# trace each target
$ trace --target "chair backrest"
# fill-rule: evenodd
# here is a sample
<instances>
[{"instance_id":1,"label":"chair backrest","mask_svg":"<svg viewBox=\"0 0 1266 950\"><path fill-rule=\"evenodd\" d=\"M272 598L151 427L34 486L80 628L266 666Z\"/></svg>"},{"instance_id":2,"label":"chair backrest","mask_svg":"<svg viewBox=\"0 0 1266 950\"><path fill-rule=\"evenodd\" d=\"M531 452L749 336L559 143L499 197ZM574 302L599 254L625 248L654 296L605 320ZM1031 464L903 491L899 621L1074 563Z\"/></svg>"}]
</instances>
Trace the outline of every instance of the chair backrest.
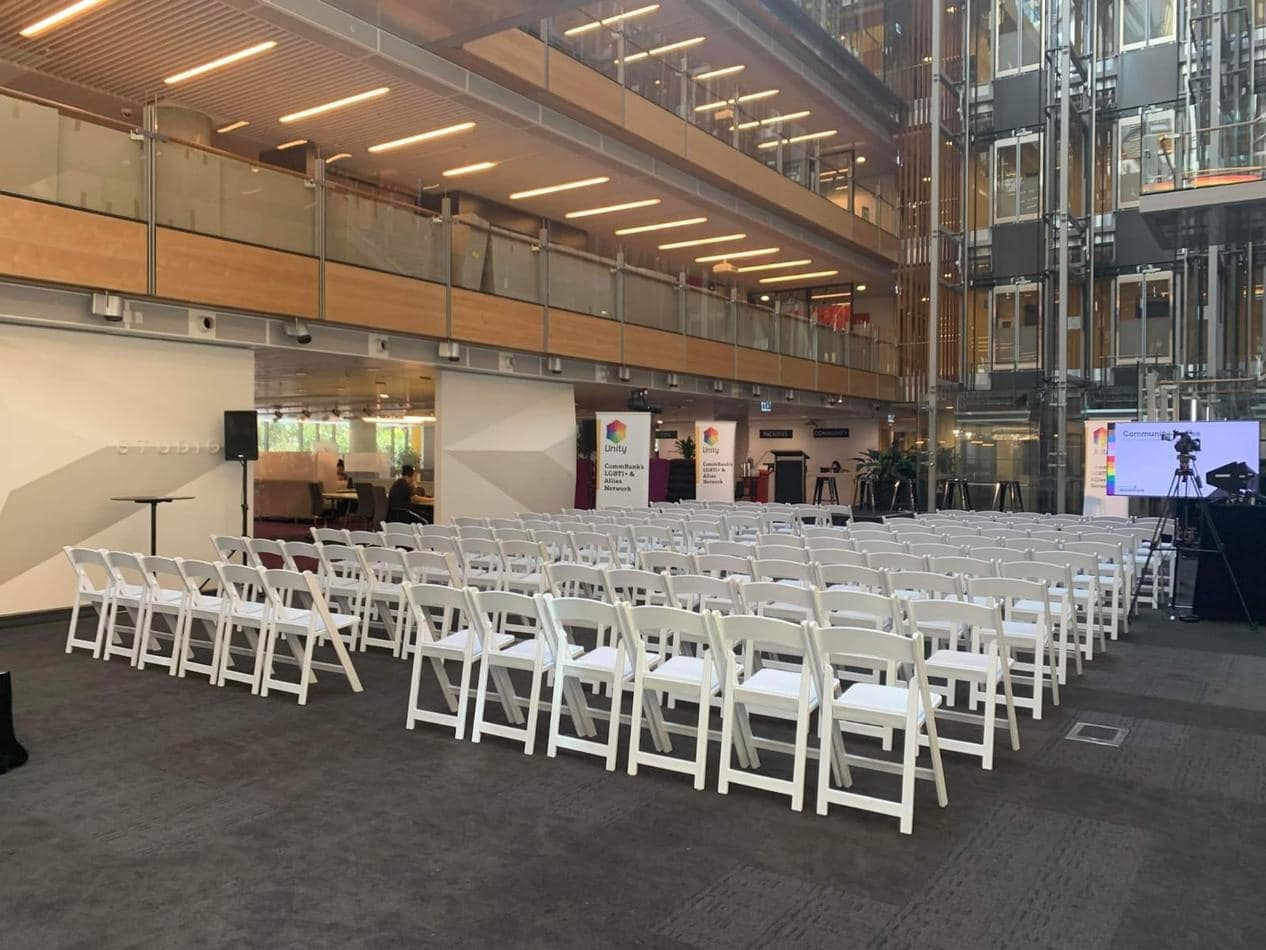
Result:
<instances>
[{"instance_id":1,"label":"chair backrest","mask_svg":"<svg viewBox=\"0 0 1266 950\"><path fill-rule=\"evenodd\" d=\"M1061 586L1066 589L1071 589L1071 569L1065 565L1033 561L1023 561L1002 564L1000 570L1001 577L1012 579L1040 581L1050 586Z\"/></svg>"},{"instance_id":2,"label":"chair backrest","mask_svg":"<svg viewBox=\"0 0 1266 950\"><path fill-rule=\"evenodd\" d=\"M725 578L700 574L667 574L665 578L665 584L669 592L669 605L698 612L707 609L714 609L727 614L737 612L735 581Z\"/></svg>"},{"instance_id":3,"label":"chair backrest","mask_svg":"<svg viewBox=\"0 0 1266 950\"><path fill-rule=\"evenodd\" d=\"M523 517L520 522L522 527L527 530L534 531L544 530L549 531L557 530L557 523L551 519L540 519Z\"/></svg>"},{"instance_id":4,"label":"chair backrest","mask_svg":"<svg viewBox=\"0 0 1266 950\"><path fill-rule=\"evenodd\" d=\"M1002 563L1022 562L1028 559L1029 551L1021 549L997 547L988 545L978 546L972 545L970 549L973 557L979 559Z\"/></svg>"},{"instance_id":5,"label":"chair backrest","mask_svg":"<svg viewBox=\"0 0 1266 950\"><path fill-rule=\"evenodd\" d=\"M481 524L459 524L457 528L457 537L462 540L480 540L495 541L495 535L491 529Z\"/></svg>"},{"instance_id":6,"label":"chair backrest","mask_svg":"<svg viewBox=\"0 0 1266 950\"><path fill-rule=\"evenodd\" d=\"M726 536L732 541L743 540L749 540L762 530L762 520L760 515L735 512L726 512L722 521Z\"/></svg>"},{"instance_id":7,"label":"chair backrest","mask_svg":"<svg viewBox=\"0 0 1266 950\"><path fill-rule=\"evenodd\" d=\"M621 622L621 634L633 655L639 659L644 659L649 644L658 647L665 643L688 643L696 645L698 654L705 658L705 663L710 662L710 649L706 654L703 649L711 646L709 629L704 614L673 606L655 605L635 605L623 602L618 605Z\"/></svg>"},{"instance_id":8,"label":"chair backrest","mask_svg":"<svg viewBox=\"0 0 1266 950\"><path fill-rule=\"evenodd\" d=\"M104 593L112 583L112 577L103 550L89 548L65 546L63 549L76 575L78 590L85 592ZM99 575L99 581L94 575Z\"/></svg>"},{"instance_id":9,"label":"chair backrest","mask_svg":"<svg viewBox=\"0 0 1266 950\"><path fill-rule=\"evenodd\" d=\"M752 558L751 563L751 575L754 580L767 580L771 581L788 580L799 581L810 586L817 582L817 575L810 563L770 558Z\"/></svg>"},{"instance_id":10,"label":"chair backrest","mask_svg":"<svg viewBox=\"0 0 1266 950\"><path fill-rule=\"evenodd\" d=\"M806 541L806 547L809 541L822 541L846 538L846 529L842 526L828 525L806 526L802 528L801 535Z\"/></svg>"},{"instance_id":11,"label":"chair backrest","mask_svg":"<svg viewBox=\"0 0 1266 950\"><path fill-rule=\"evenodd\" d=\"M770 607L782 607L791 606L804 610L806 616L811 616L814 609L813 592L811 588L801 587L766 581L747 581L736 584L741 608L744 612L763 616Z\"/></svg>"},{"instance_id":12,"label":"chair backrest","mask_svg":"<svg viewBox=\"0 0 1266 950\"><path fill-rule=\"evenodd\" d=\"M750 577L751 569L750 558L724 554L695 554L692 559L694 573L720 577L727 577L733 575L744 577Z\"/></svg>"},{"instance_id":13,"label":"chair backrest","mask_svg":"<svg viewBox=\"0 0 1266 950\"><path fill-rule=\"evenodd\" d=\"M413 583L442 584L455 587L463 587L463 579L457 557L449 552L425 551L404 551L403 558L406 580Z\"/></svg>"},{"instance_id":14,"label":"chair backrest","mask_svg":"<svg viewBox=\"0 0 1266 950\"><path fill-rule=\"evenodd\" d=\"M810 649L803 624L756 615L737 615L725 616L710 610L705 616L711 628L710 633L716 655L721 658L718 664L731 684L737 681L736 651L748 656L753 651L766 651L784 655L807 655Z\"/></svg>"},{"instance_id":15,"label":"chair backrest","mask_svg":"<svg viewBox=\"0 0 1266 950\"><path fill-rule=\"evenodd\" d=\"M759 533L753 538L753 543L758 546L772 545L777 546L789 546L803 549L805 547L804 540L798 536L786 533Z\"/></svg>"},{"instance_id":16,"label":"chair backrest","mask_svg":"<svg viewBox=\"0 0 1266 950\"><path fill-rule=\"evenodd\" d=\"M927 558L950 557L962 555L964 548L957 545L942 543L909 543L909 553Z\"/></svg>"},{"instance_id":17,"label":"chair backrest","mask_svg":"<svg viewBox=\"0 0 1266 950\"><path fill-rule=\"evenodd\" d=\"M549 563L545 565L546 587L556 597L578 598L587 596L602 599L606 597L606 582L602 569L593 565L574 563Z\"/></svg>"},{"instance_id":18,"label":"chair backrest","mask_svg":"<svg viewBox=\"0 0 1266 950\"><path fill-rule=\"evenodd\" d=\"M420 546L418 536L412 531L383 530L383 546L409 551L418 550Z\"/></svg>"},{"instance_id":19,"label":"chair backrest","mask_svg":"<svg viewBox=\"0 0 1266 950\"><path fill-rule=\"evenodd\" d=\"M1044 581L1002 577L996 578L976 578L968 580L968 592L970 599L977 602L983 598L989 598L999 603L1002 607L1004 617L1010 618L1017 603L1023 601L1030 605L1040 605L1038 611L1039 621L1046 630L1050 630L1049 587Z\"/></svg>"},{"instance_id":20,"label":"chair backrest","mask_svg":"<svg viewBox=\"0 0 1266 950\"><path fill-rule=\"evenodd\" d=\"M807 564L812 559L810 552L803 548L798 546L793 547L784 545L759 544L755 546L754 558L761 559L787 561Z\"/></svg>"},{"instance_id":21,"label":"chair backrest","mask_svg":"<svg viewBox=\"0 0 1266 950\"><path fill-rule=\"evenodd\" d=\"M848 534L855 541L863 540L890 541L897 539L888 528L873 524L850 525Z\"/></svg>"},{"instance_id":22,"label":"chair backrest","mask_svg":"<svg viewBox=\"0 0 1266 950\"><path fill-rule=\"evenodd\" d=\"M259 567L266 568L276 565L266 564L264 560L265 555L275 559L279 564L284 566L286 562L284 549L279 541L266 538L250 538L247 543L253 560Z\"/></svg>"},{"instance_id":23,"label":"chair backrest","mask_svg":"<svg viewBox=\"0 0 1266 950\"><path fill-rule=\"evenodd\" d=\"M356 546L382 546L384 542L384 538L382 532L363 530L348 531L349 543Z\"/></svg>"},{"instance_id":24,"label":"chair backrest","mask_svg":"<svg viewBox=\"0 0 1266 950\"><path fill-rule=\"evenodd\" d=\"M196 607L209 605L209 598L216 595L207 593L204 589L207 583L211 582L218 593L222 581L215 563L201 560L176 558L177 567L185 583L190 595L192 605Z\"/></svg>"},{"instance_id":25,"label":"chair backrest","mask_svg":"<svg viewBox=\"0 0 1266 950\"><path fill-rule=\"evenodd\" d=\"M530 542L534 540L532 532L526 529L519 527L510 528L506 527L495 527L491 529L497 541L525 541Z\"/></svg>"},{"instance_id":26,"label":"chair backrest","mask_svg":"<svg viewBox=\"0 0 1266 950\"><path fill-rule=\"evenodd\" d=\"M613 603L626 602L636 605L656 602L665 603L669 600L669 592L663 575L649 571L625 568L607 569L604 574L608 600Z\"/></svg>"},{"instance_id":27,"label":"chair backrest","mask_svg":"<svg viewBox=\"0 0 1266 950\"><path fill-rule=\"evenodd\" d=\"M568 561L576 557L572 544L572 539L569 533L552 528L531 529L532 539L545 546L547 560L554 561Z\"/></svg>"},{"instance_id":28,"label":"chair backrest","mask_svg":"<svg viewBox=\"0 0 1266 950\"><path fill-rule=\"evenodd\" d=\"M414 522L398 521L384 521L379 525L384 534L402 534L412 536L416 536L415 525L418 524Z\"/></svg>"},{"instance_id":29,"label":"chair backrest","mask_svg":"<svg viewBox=\"0 0 1266 950\"><path fill-rule=\"evenodd\" d=\"M405 583L401 587L418 631L419 643L432 643L461 629L470 626L471 600L467 590L448 586L422 583ZM473 638L467 637L464 642L468 657L472 652Z\"/></svg>"},{"instance_id":30,"label":"chair backrest","mask_svg":"<svg viewBox=\"0 0 1266 950\"><path fill-rule=\"evenodd\" d=\"M583 563L595 566L602 566L618 562L618 552L611 538L606 534L595 531L576 531L572 533L573 549L578 560Z\"/></svg>"},{"instance_id":31,"label":"chair backrest","mask_svg":"<svg viewBox=\"0 0 1266 950\"><path fill-rule=\"evenodd\" d=\"M419 538L452 538L456 537L456 527L452 525L442 524L433 524L429 525L420 525L416 528L416 532Z\"/></svg>"},{"instance_id":32,"label":"chair backrest","mask_svg":"<svg viewBox=\"0 0 1266 950\"><path fill-rule=\"evenodd\" d=\"M754 549L754 545L750 543L718 541L705 543L704 552L708 554L717 554L745 558L752 556Z\"/></svg>"},{"instance_id":33,"label":"chair backrest","mask_svg":"<svg viewBox=\"0 0 1266 950\"><path fill-rule=\"evenodd\" d=\"M926 571L902 571L890 573L889 582L894 593L898 591L924 594L933 597L955 597L961 595L961 588L957 576Z\"/></svg>"},{"instance_id":34,"label":"chair backrest","mask_svg":"<svg viewBox=\"0 0 1266 950\"><path fill-rule=\"evenodd\" d=\"M637 550L674 550L674 533L667 527L655 525L634 525L629 528L629 533Z\"/></svg>"},{"instance_id":35,"label":"chair backrest","mask_svg":"<svg viewBox=\"0 0 1266 950\"><path fill-rule=\"evenodd\" d=\"M831 547L829 548L817 548L811 549L811 560L817 564L826 565L848 565L862 567L866 567L866 555L849 549Z\"/></svg>"},{"instance_id":36,"label":"chair backrest","mask_svg":"<svg viewBox=\"0 0 1266 950\"><path fill-rule=\"evenodd\" d=\"M520 519L500 518L488 518L485 525L495 531L493 532L510 529L522 529L522 525Z\"/></svg>"},{"instance_id":37,"label":"chair backrest","mask_svg":"<svg viewBox=\"0 0 1266 950\"><path fill-rule=\"evenodd\" d=\"M537 574L543 571L543 566L549 559L544 543L524 538L523 540L501 540L497 541L502 563L508 573L523 575L530 574Z\"/></svg>"},{"instance_id":38,"label":"chair backrest","mask_svg":"<svg viewBox=\"0 0 1266 950\"><path fill-rule=\"evenodd\" d=\"M995 562L981 558L962 556L940 556L929 558L929 570L936 573L957 575L961 578L966 577L997 577L997 566Z\"/></svg>"},{"instance_id":39,"label":"chair backrest","mask_svg":"<svg viewBox=\"0 0 1266 950\"><path fill-rule=\"evenodd\" d=\"M356 549L361 557L363 569L366 575L378 582L391 582L404 579L408 574L403 550L381 546L366 546Z\"/></svg>"},{"instance_id":40,"label":"chair backrest","mask_svg":"<svg viewBox=\"0 0 1266 950\"><path fill-rule=\"evenodd\" d=\"M168 557L151 555L144 555L139 559L150 584L152 590L174 591L183 594L187 593L187 587L176 560Z\"/></svg>"},{"instance_id":41,"label":"chair backrest","mask_svg":"<svg viewBox=\"0 0 1266 950\"><path fill-rule=\"evenodd\" d=\"M150 579L146 573L141 559L142 555L129 552L108 550L105 553L105 560L117 591L120 586L127 584L141 587L147 590L150 586Z\"/></svg>"},{"instance_id":42,"label":"chair backrest","mask_svg":"<svg viewBox=\"0 0 1266 950\"><path fill-rule=\"evenodd\" d=\"M805 549L814 553L825 551L855 551L854 542L846 535L837 533L827 537L818 537L810 536L805 539Z\"/></svg>"},{"instance_id":43,"label":"chair backrest","mask_svg":"<svg viewBox=\"0 0 1266 950\"><path fill-rule=\"evenodd\" d=\"M461 516L453 519L453 524L459 528L465 527L487 528L487 520L481 517Z\"/></svg>"},{"instance_id":44,"label":"chair backrest","mask_svg":"<svg viewBox=\"0 0 1266 950\"><path fill-rule=\"evenodd\" d=\"M639 565L643 570L650 571L672 573L692 573L693 567L690 556L676 551L662 550L644 550L639 552L638 559Z\"/></svg>"},{"instance_id":45,"label":"chair backrest","mask_svg":"<svg viewBox=\"0 0 1266 950\"><path fill-rule=\"evenodd\" d=\"M708 542L728 539L719 515L714 519L696 517L682 524L688 541L692 549L698 549Z\"/></svg>"},{"instance_id":46,"label":"chair backrest","mask_svg":"<svg viewBox=\"0 0 1266 950\"><path fill-rule=\"evenodd\" d=\"M1070 553L1078 553L1085 554L1095 557L1102 563L1110 563L1119 569L1123 564L1122 550L1120 544L1109 544L1104 542L1082 541L1066 545L1066 551Z\"/></svg>"},{"instance_id":47,"label":"chair backrest","mask_svg":"<svg viewBox=\"0 0 1266 950\"><path fill-rule=\"evenodd\" d=\"M814 677L823 696L834 695L835 666L858 666L862 660L871 668L882 670L907 668L908 672L903 682L894 677L887 685L896 686L904 685L910 692L907 709L911 715L916 710L915 695L920 695L925 709L931 709L924 658L923 636L916 631L911 637L899 632L888 632L858 625L838 626L822 626L815 622L805 624L805 634L813 663Z\"/></svg>"},{"instance_id":48,"label":"chair backrest","mask_svg":"<svg viewBox=\"0 0 1266 950\"><path fill-rule=\"evenodd\" d=\"M1100 575L1100 563L1095 554L1091 553L1063 550L1056 551L1034 551L1034 561L1045 562L1068 567L1072 572L1074 576L1080 575L1084 577L1093 579L1093 585L1097 587L1097 582Z\"/></svg>"},{"instance_id":49,"label":"chair backrest","mask_svg":"<svg viewBox=\"0 0 1266 950\"><path fill-rule=\"evenodd\" d=\"M319 548L321 564L328 580L341 580L360 581L364 579L364 564L358 549L348 545L330 544L321 544Z\"/></svg>"},{"instance_id":50,"label":"chair backrest","mask_svg":"<svg viewBox=\"0 0 1266 950\"><path fill-rule=\"evenodd\" d=\"M927 568L927 563L925 558L919 555L905 553L885 552L866 552L867 566L873 569L888 571L893 574L903 572L925 572Z\"/></svg>"},{"instance_id":51,"label":"chair backrest","mask_svg":"<svg viewBox=\"0 0 1266 950\"><path fill-rule=\"evenodd\" d=\"M609 631L613 638L620 625L619 611L614 604L585 598L559 597L547 593L537 596L542 600L537 609L542 621L542 628L548 633L556 657L565 658L572 654L571 646L578 643L574 631L578 629L595 632L596 642L602 643ZM618 649L625 650L622 640Z\"/></svg>"},{"instance_id":52,"label":"chair backrest","mask_svg":"<svg viewBox=\"0 0 1266 950\"><path fill-rule=\"evenodd\" d=\"M215 565L219 581L220 596L226 598L229 611L238 614L248 604L255 601L256 596L262 595L265 589L262 571L254 565L244 565L220 562Z\"/></svg>"},{"instance_id":53,"label":"chair backrest","mask_svg":"<svg viewBox=\"0 0 1266 950\"><path fill-rule=\"evenodd\" d=\"M1070 539L1070 534L1062 531L1050 530L1035 530L1030 533L1030 538L1035 542L1041 542L1045 545L1054 546L1056 550L1062 544ZM1034 548L1038 547L1035 543Z\"/></svg>"},{"instance_id":54,"label":"chair backrest","mask_svg":"<svg viewBox=\"0 0 1266 950\"><path fill-rule=\"evenodd\" d=\"M868 538L864 539L859 538L855 540L856 549L868 555L875 554L907 554L908 550L904 542L885 540L873 540Z\"/></svg>"},{"instance_id":55,"label":"chair backrest","mask_svg":"<svg viewBox=\"0 0 1266 950\"><path fill-rule=\"evenodd\" d=\"M901 608L898 600L890 596L863 590L814 590L814 617L821 626L842 625L872 625L879 629L902 630Z\"/></svg>"},{"instance_id":56,"label":"chair backrest","mask_svg":"<svg viewBox=\"0 0 1266 950\"><path fill-rule=\"evenodd\" d=\"M979 653L989 640L1001 637L1005 641L1005 629L1003 624L1001 604L996 600L986 598L985 602L941 600L918 600L908 603L911 624L914 629L934 635L938 633L943 637L945 624L955 625L968 632L971 651ZM958 637L948 637L949 649L954 650L958 645Z\"/></svg>"},{"instance_id":57,"label":"chair backrest","mask_svg":"<svg viewBox=\"0 0 1266 950\"><path fill-rule=\"evenodd\" d=\"M536 637L541 634L540 601L533 595L507 591L490 591L468 588L466 592L469 602L468 616L484 650L490 654L514 645L509 642L502 644L496 634L509 633L520 637L527 636ZM541 636L540 645L553 651L546 638Z\"/></svg>"},{"instance_id":58,"label":"chair backrest","mask_svg":"<svg viewBox=\"0 0 1266 950\"><path fill-rule=\"evenodd\" d=\"M887 596L890 592L888 576L885 571L858 565L817 563L817 569L819 586L825 588L840 586L852 589L861 589Z\"/></svg>"},{"instance_id":59,"label":"chair backrest","mask_svg":"<svg viewBox=\"0 0 1266 950\"><path fill-rule=\"evenodd\" d=\"M250 539L245 537L218 535L211 535L211 540L218 560L227 561L243 555L247 561L254 561L250 550L249 543Z\"/></svg>"},{"instance_id":60,"label":"chair backrest","mask_svg":"<svg viewBox=\"0 0 1266 950\"><path fill-rule=\"evenodd\" d=\"M894 535L896 539L901 541L908 545L945 543L944 537L938 533L932 533L924 531L902 530L894 530Z\"/></svg>"},{"instance_id":61,"label":"chair backrest","mask_svg":"<svg viewBox=\"0 0 1266 950\"><path fill-rule=\"evenodd\" d=\"M350 543L347 530L325 527L312 527L310 531L314 542L319 543L346 544Z\"/></svg>"}]
</instances>

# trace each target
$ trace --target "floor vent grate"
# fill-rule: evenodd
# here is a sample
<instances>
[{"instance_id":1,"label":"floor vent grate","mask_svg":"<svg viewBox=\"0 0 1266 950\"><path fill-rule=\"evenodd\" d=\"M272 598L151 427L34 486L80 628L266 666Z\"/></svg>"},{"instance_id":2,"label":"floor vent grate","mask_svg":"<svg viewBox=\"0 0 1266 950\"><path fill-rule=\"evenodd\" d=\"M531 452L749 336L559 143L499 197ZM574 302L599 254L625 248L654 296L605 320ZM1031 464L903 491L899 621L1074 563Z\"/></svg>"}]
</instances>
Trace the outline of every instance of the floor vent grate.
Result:
<instances>
[{"instance_id":1,"label":"floor vent grate","mask_svg":"<svg viewBox=\"0 0 1266 950\"><path fill-rule=\"evenodd\" d=\"M1124 728L1081 721L1076 723L1065 737L1066 739L1115 748L1119 748L1125 740L1129 730Z\"/></svg>"}]
</instances>

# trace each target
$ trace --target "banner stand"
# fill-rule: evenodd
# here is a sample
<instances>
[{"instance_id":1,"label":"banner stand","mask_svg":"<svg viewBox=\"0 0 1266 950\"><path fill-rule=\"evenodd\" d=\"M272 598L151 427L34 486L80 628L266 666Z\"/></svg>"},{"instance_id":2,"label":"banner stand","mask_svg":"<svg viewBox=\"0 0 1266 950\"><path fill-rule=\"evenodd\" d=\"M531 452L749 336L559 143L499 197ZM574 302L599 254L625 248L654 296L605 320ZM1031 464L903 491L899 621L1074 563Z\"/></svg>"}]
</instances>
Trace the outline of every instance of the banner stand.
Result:
<instances>
[{"instance_id":1,"label":"banner stand","mask_svg":"<svg viewBox=\"0 0 1266 950\"><path fill-rule=\"evenodd\" d=\"M702 501L718 501L733 502L735 493L735 479L736 421L696 421L695 426L695 499Z\"/></svg>"},{"instance_id":2,"label":"banner stand","mask_svg":"<svg viewBox=\"0 0 1266 950\"><path fill-rule=\"evenodd\" d=\"M649 473L651 434L651 414L646 412L596 413L597 454L595 496L595 508L618 508L648 507L649 502Z\"/></svg>"}]
</instances>

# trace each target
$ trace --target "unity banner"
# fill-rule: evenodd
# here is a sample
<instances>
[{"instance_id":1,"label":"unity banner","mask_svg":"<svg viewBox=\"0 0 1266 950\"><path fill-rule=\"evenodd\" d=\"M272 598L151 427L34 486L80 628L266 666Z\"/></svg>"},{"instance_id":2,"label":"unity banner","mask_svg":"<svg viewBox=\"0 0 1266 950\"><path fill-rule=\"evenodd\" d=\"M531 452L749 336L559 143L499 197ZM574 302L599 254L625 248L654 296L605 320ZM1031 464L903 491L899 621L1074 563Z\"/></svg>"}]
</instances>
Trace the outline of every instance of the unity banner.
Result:
<instances>
[{"instance_id":1,"label":"unity banner","mask_svg":"<svg viewBox=\"0 0 1266 950\"><path fill-rule=\"evenodd\" d=\"M644 412L596 413L597 439L596 508L623 507L646 507L649 502L649 461L651 426L650 414Z\"/></svg>"},{"instance_id":2,"label":"unity banner","mask_svg":"<svg viewBox=\"0 0 1266 950\"><path fill-rule=\"evenodd\" d=\"M736 423L732 421L696 421L695 426L695 472L696 500L733 502L735 490L735 475Z\"/></svg>"},{"instance_id":3,"label":"unity banner","mask_svg":"<svg viewBox=\"0 0 1266 950\"><path fill-rule=\"evenodd\" d=\"M1093 516L1129 517L1129 498L1108 494L1109 458L1109 441L1110 423L1106 421L1085 421L1084 445L1085 449L1083 514Z\"/></svg>"}]
</instances>

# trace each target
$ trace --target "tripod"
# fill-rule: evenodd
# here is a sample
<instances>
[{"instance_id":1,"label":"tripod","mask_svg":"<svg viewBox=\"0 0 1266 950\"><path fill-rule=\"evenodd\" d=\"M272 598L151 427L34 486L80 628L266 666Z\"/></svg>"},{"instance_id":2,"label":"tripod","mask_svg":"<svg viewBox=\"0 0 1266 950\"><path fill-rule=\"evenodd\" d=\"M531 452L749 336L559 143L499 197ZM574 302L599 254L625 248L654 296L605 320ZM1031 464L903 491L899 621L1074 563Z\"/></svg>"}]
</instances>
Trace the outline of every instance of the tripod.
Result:
<instances>
[{"instance_id":1,"label":"tripod","mask_svg":"<svg viewBox=\"0 0 1266 950\"><path fill-rule=\"evenodd\" d=\"M1161 512L1130 605L1130 615L1136 615L1141 583L1162 540L1166 523L1172 521L1171 533L1175 559L1187 554L1216 553L1220 557L1250 627L1253 631L1257 630L1237 579L1232 569L1220 536L1209 514L1202 493L1202 482L1192 453L1179 452L1178 464L1163 502ZM1175 570L1175 588L1170 591L1171 618L1193 622L1200 619L1193 613L1179 619L1177 614L1179 606L1176 602L1177 570ZM1198 506L1200 521L1198 528L1201 546L1207 537L1212 540L1213 547L1196 546L1196 527L1191 520L1191 502Z\"/></svg>"}]
</instances>

